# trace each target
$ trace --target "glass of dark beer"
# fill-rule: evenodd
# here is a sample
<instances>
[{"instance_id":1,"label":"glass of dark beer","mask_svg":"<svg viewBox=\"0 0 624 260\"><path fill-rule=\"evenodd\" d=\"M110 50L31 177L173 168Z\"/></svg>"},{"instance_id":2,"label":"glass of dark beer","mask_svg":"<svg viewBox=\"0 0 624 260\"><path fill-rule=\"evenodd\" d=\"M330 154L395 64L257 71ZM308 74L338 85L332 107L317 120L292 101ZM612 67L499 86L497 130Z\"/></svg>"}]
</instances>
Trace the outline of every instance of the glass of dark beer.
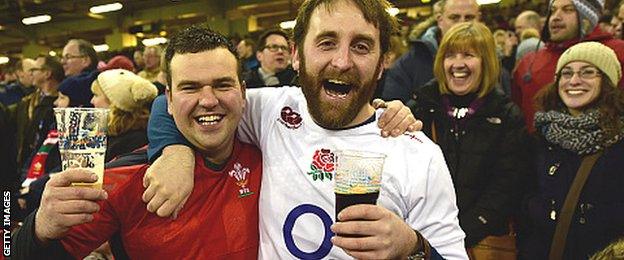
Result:
<instances>
[{"instance_id":1,"label":"glass of dark beer","mask_svg":"<svg viewBox=\"0 0 624 260\"><path fill-rule=\"evenodd\" d=\"M361 204L376 204L380 189L383 167L384 162L386 155L381 153L351 150L340 150L336 152L335 185L334 187L336 200L336 221L339 212L352 205Z\"/></svg>"}]
</instances>

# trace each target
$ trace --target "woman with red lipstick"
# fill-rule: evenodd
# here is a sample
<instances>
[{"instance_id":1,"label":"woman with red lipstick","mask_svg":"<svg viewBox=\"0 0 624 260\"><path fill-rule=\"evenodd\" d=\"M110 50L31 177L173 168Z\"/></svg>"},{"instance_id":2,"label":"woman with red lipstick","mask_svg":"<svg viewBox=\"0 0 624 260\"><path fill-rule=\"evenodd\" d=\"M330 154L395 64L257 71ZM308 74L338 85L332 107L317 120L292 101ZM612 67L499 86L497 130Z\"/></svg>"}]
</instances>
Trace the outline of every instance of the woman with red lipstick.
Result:
<instances>
[{"instance_id":1,"label":"woman with red lipstick","mask_svg":"<svg viewBox=\"0 0 624 260\"><path fill-rule=\"evenodd\" d=\"M466 235L465 243L467 248L477 247L487 236L501 236L509 233L509 222L513 212L519 205L522 177L528 173L528 164L526 150L528 137L520 109L507 98L496 88L499 82L500 72L500 63L496 55L496 49L493 36L489 29L481 23L462 23L453 27L444 35L435 58L434 69L435 79L414 94L413 114L424 122L423 131L441 147L450 171L456 190L460 224ZM515 254L512 240L508 254ZM505 256L497 255L492 259L504 259Z\"/></svg>"},{"instance_id":2,"label":"woman with red lipstick","mask_svg":"<svg viewBox=\"0 0 624 260\"><path fill-rule=\"evenodd\" d=\"M531 226L525 243L521 244L522 254L528 259L546 259L549 255L557 259L585 259L617 238L624 236L624 162L623 158L624 152L624 93L616 86L622 76L621 66L614 51L599 42L584 42L573 46L564 52L557 63L555 82L543 88L538 94L536 100L539 112L535 115L535 125L540 138L536 151L537 161L535 189L527 199L527 215ZM587 170L580 170L582 164Z\"/></svg>"}]
</instances>

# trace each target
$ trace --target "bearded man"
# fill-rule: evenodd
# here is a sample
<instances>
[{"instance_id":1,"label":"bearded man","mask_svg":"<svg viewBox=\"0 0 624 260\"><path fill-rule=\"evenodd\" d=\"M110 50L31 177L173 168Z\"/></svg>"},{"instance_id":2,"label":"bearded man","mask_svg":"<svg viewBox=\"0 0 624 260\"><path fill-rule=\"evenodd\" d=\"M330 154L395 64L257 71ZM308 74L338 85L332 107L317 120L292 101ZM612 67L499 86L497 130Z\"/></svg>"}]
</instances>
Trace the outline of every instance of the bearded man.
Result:
<instances>
[{"instance_id":1,"label":"bearded man","mask_svg":"<svg viewBox=\"0 0 624 260\"><path fill-rule=\"evenodd\" d=\"M247 108L238 129L240 139L257 145L263 151L263 175L259 206L260 236L259 259L342 259L355 258L368 259L423 258L467 259L463 241L465 236L459 225L453 185L440 148L420 132L404 134L396 138L384 138L379 134L378 124L383 124L382 110L377 110L369 103L381 74L384 54L389 50L390 35L396 30L396 21L384 11L391 5L384 0L307 0L301 6L294 33L293 67L299 71L301 88L293 87L250 89L247 93ZM164 147L171 144L186 143L172 126L171 119L164 116L164 108L153 108L149 127L151 155L163 153L149 170L145 180L149 186L144 194L148 209L159 214L180 206L170 201L179 201L175 194L192 186L192 169L179 168L183 165L193 165L191 149L176 145ZM354 150L386 154L380 193L376 205L356 205L345 208L335 218L334 171L335 153L339 150ZM197 122L217 129L228 116L215 114L206 120L198 117ZM347 23L351 26L334 26Z\"/></svg>"}]
</instances>

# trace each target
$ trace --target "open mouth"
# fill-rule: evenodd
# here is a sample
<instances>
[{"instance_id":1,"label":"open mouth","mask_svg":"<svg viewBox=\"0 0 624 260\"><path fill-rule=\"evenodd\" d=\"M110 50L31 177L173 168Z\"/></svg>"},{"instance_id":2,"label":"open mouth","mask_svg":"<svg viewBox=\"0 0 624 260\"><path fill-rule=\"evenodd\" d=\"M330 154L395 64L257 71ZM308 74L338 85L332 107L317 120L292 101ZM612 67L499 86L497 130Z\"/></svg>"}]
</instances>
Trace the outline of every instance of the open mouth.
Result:
<instances>
[{"instance_id":1,"label":"open mouth","mask_svg":"<svg viewBox=\"0 0 624 260\"><path fill-rule=\"evenodd\" d=\"M588 92L588 90L582 89L568 89L570 90L565 90L565 92L567 95L574 96L582 95Z\"/></svg>"},{"instance_id":2,"label":"open mouth","mask_svg":"<svg viewBox=\"0 0 624 260\"><path fill-rule=\"evenodd\" d=\"M349 94L353 87L348 83L343 81L331 79L323 81L323 87L325 91L326 94L331 97L338 98L344 98Z\"/></svg>"},{"instance_id":3,"label":"open mouth","mask_svg":"<svg viewBox=\"0 0 624 260\"><path fill-rule=\"evenodd\" d=\"M204 126L216 125L217 124L224 118L224 115L202 115L204 116L199 116L195 117L196 122L201 125Z\"/></svg>"},{"instance_id":4,"label":"open mouth","mask_svg":"<svg viewBox=\"0 0 624 260\"><path fill-rule=\"evenodd\" d=\"M459 70L457 71L452 71L451 74L454 77L452 78L461 79L465 79L469 77L470 76L470 72L466 70Z\"/></svg>"}]
</instances>

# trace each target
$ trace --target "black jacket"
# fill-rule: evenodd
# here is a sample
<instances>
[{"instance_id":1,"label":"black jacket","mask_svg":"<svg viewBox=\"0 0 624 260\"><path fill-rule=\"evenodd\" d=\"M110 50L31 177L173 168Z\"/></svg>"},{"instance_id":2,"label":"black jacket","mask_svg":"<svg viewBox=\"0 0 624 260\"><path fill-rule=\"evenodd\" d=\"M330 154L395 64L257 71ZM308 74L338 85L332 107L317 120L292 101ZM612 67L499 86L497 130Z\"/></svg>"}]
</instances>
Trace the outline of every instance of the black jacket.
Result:
<instances>
[{"instance_id":1,"label":"black jacket","mask_svg":"<svg viewBox=\"0 0 624 260\"><path fill-rule=\"evenodd\" d=\"M501 235L508 232L508 221L519 206L519 197L523 187L522 182L528 171L528 137L520 109L496 90L484 97L484 102L472 117L462 119L467 121L462 125L455 126L454 120L446 114L438 88L438 82L433 80L420 89L414 96L412 113L424 123L423 131L432 138L432 127L435 123L436 143L441 147L450 171L456 190L460 224L466 235L466 247L472 247L488 235Z\"/></svg>"},{"instance_id":2,"label":"black jacket","mask_svg":"<svg viewBox=\"0 0 624 260\"><path fill-rule=\"evenodd\" d=\"M413 92L434 78L433 71L434 58L436 53L435 48L431 43L424 41L415 41L408 52L395 61L394 65L384 73L385 77L378 87L383 89L381 96L384 100L401 100L404 104L410 99Z\"/></svg>"},{"instance_id":3,"label":"black jacket","mask_svg":"<svg viewBox=\"0 0 624 260\"><path fill-rule=\"evenodd\" d=\"M581 191L570 225L565 245L563 259L585 259L604 248L612 242L624 236L624 176L623 172L624 164L622 157L624 153L624 140L621 140L606 149L593 166L589 175ZM521 259L547 259L550 249L554 232L561 213L561 209L582 161L583 157L549 142L539 136L535 150L535 175L533 182L534 191L527 193L524 207L528 218L528 226L523 231L525 239L520 240L519 246Z\"/></svg>"},{"instance_id":4,"label":"black jacket","mask_svg":"<svg viewBox=\"0 0 624 260\"><path fill-rule=\"evenodd\" d=\"M258 70L261 67L257 67L249 71L243 75L244 80L247 88L257 88L267 86L263 80ZM275 75L279 81L279 85L288 85L293 84L297 75L296 71L293 70L292 67L289 66L284 70L276 73Z\"/></svg>"},{"instance_id":5,"label":"black jacket","mask_svg":"<svg viewBox=\"0 0 624 260\"><path fill-rule=\"evenodd\" d=\"M105 162L108 162L120 155L130 153L148 144L147 129L137 129L135 130L130 130L118 136L109 136L107 142L107 149L106 151Z\"/></svg>"}]
</instances>

